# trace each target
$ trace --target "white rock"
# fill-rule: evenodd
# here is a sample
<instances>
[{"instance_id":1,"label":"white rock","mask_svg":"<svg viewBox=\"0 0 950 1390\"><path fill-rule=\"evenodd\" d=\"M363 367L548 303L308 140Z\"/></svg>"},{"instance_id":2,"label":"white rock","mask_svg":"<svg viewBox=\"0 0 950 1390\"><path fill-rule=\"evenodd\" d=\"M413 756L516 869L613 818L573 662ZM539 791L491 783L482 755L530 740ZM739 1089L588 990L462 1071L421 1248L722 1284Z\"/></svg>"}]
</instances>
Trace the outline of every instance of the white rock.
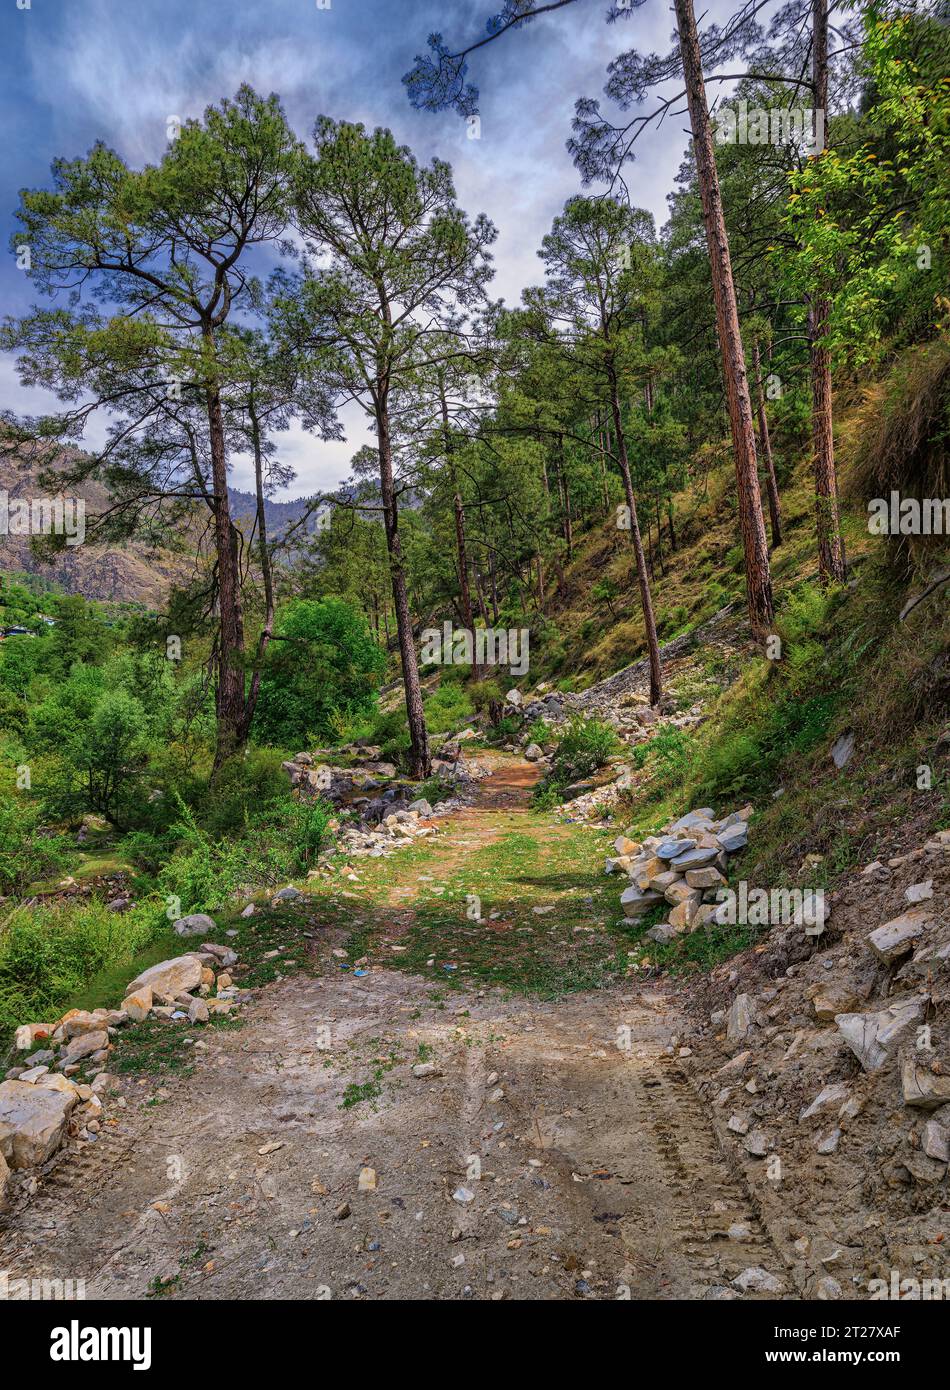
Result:
<instances>
[{"instance_id":1,"label":"white rock","mask_svg":"<svg viewBox=\"0 0 950 1390\"><path fill-rule=\"evenodd\" d=\"M727 1040L731 1043L737 1042L746 1037L752 1025L753 1019L752 1002L750 996L746 993L740 993L735 997L729 1011L727 1023Z\"/></svg>"},{"instance_id":2,"label":"white rock","mask_svg":"<svg viewBox=\"0 0 950 1390\"><path fill-rule=\"evenodd\" d=\"M161 962L147 969L128 986L128 995L136 994L143 987L149 987L153 992L174 999L181 993L189 991L200 986L202 965L193 955L186 955Z\"/></svg>"},{"instance_id":3,"label":"white rock","mask_svg":"<svg viewBox=\"0 0 950 1390\"><path fill-rule=\"evenodd\" d=\"M886 1009L872 1013L850 1013L836 1015L835 1021L847 1044L858 1058L865 1071L873 1072L880 1069L888 1062L904 1032L923 1020L930 997L922 994L898 1001Z\"/></svg>"},{"instance_id":4,"label":"white rock","mask_svg":"<svg viewBox=\"0 0 950 1390\"><path fill-rule=\"evenodd\" d=\"M923 1151L928 1157L941 1162L950 1162L950 1129L942 1125L936 1119L930 1119L925 1126L922 1142Z\"/></svg>"},{"instance_id":5,"label":"white rock","mask_svg":"<svg viewBox=\"0 0 950 1390\"><path fill-rule=\"evenodd\" d=\"M56 1151L63 1139L69 1115L76 1102L76 1092L55 1090L27 1084L15 1080L0 1082L0 1150L14 1169L44 1163Z\"/></svg>"},{"instance_id":6,"label":"white rock","mask_svg":"<svg viewBox=\"0 0 950 1390\"><path fill-rule=\"evenodd\" d=\"M869 944L876 955L887 964L909 953L932 919L927 912L909 912L882 925L871 932L867 938Z\"/></svg>"},{"instance_id":7,"label":"white rock","mask_svg":"<svg viewBox=\"0 0 950 1390\"><path fill-rule=\"evenodd\" d=\"M828 1105L835 1104L840 1104L849 1100L850 1092L848 1086L842 1082L837 1082L825 1086L810 1104L800 1113L799 1122L806 1120Z\"/></svg>"},{"instance_id":8,"label":"white rock","mask_svg":"<svg viewBox=\"0 0 950 1390\"><path fill-rule=\"evenodd\" d=\"M180 918L173 923L173 929L176 934L183 937L200 936L206 936L216 930L216 925L213 919L206 914L197 913Z\"/></svg>"},{"instance_id":9,"label":"white rock","mask_svg":"<svg viewBox=\"0 0 950 1390\"><path fill-rule=\"evenodd\" d=\"M760 1267L749 1267L731 1282L745 1292L761 1292L780 1293L785 1289L781 1281L767 1271Z\"/></svg>"}]
</instances>

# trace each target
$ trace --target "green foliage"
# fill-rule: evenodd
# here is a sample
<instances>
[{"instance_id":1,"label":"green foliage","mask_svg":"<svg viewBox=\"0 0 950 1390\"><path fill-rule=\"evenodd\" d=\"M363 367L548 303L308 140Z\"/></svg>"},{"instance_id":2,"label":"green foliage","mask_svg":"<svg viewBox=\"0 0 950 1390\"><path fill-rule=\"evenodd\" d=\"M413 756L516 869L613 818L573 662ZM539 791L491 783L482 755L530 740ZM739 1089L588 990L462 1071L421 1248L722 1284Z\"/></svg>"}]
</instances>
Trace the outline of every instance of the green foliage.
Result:
<instances>
[{"instance_id":1,"label":"green foliage","mask_svg":"<svg viewBox=\"0 0 950 1390\"><path fill-rule=\"evenodd\" d=\"M29 794L0 791L0 896L21 892L31 883L65 872L75 855L75 849L67 836L42 831L38 804L27 799Z\"/></svg>"},{"instance_id":2,"label":"green foliage","mask_svg":"<svg viewBox=\"0 0 950 1390\"><path fill-rule=\"evenodd\" d=\"M282 767L283 755L278 749L250 747L246 754L229 759L219 770L212 785L203 784L193 789L189 801L198 821L212 838L241 834L251 819L258 814L262 806L289 796L289 779Z\"/></svg>"},{"instance_id":3,"label":"green foliage","mask_svg":"<svg viewBox=\"0 0 950 1390\"><path fill-rule=\"evenodd\" d=\"M166 925L154 903L145 903L126 913L109 912L100 901L95 900L16 911L0 932L0 1033L30 1021L52 1022L88 980L106 966L129 961Z\"/></svg>"},{"instance_id":4,"label":"green foliage","mask_svg":"<svg viewBox=\"0 0 950 1390\"><path fill-rule=\"evenodd\" d=\"M474 701L464 686L456 682L442 680L438 687L424 702L426 723L430 733L437 734L457 731L475 712L478 687L475 687Z\"/></svg>"},{"instance_id":5,"label":"green foliage","mask_svg":"<svg viewBox=\"0 0 950 1390\"><path fill-rule=\"evenodd\" d=\"M180 798L176 798L179 818L168 835L175 849L161 865L156 882L161 895L179 899L182 913L217 910L239 891L280 885L307 872L329 839L330 806L321 801L303 801L286 794L249 813L242 831L225 838L215 838L197 823L193 814Z\"/></svg>"},{"instance_id":6,"label":"green foliage","mask_svg":"<svg viewBox=\"0 0 950 1390\"><path fill-rule=\"evenodd\" d=\"M616 732L610 725L596 719L575 714L571 718L559 741L548 773L535 791L534 801L537 806L543 807L555 804L564 788L577 781L592 774L620 750L620 745Z\"/></svg>"},{"instance_id":7,"label":"green foliage","mask_svg":"<svg viewBox=\"0 0 950 1390\"><path fill-rule=\"evenodd\" d=\"M333 722L341 716L349 721L371 713L385 668L385 656L373 638L363 616L341 599L330 598L322 600L295 600L280 615L254 718L254 732L258 740L282 747L305 746L309 740L323 741L333 733Z\"/></svg>"}]
</instances>

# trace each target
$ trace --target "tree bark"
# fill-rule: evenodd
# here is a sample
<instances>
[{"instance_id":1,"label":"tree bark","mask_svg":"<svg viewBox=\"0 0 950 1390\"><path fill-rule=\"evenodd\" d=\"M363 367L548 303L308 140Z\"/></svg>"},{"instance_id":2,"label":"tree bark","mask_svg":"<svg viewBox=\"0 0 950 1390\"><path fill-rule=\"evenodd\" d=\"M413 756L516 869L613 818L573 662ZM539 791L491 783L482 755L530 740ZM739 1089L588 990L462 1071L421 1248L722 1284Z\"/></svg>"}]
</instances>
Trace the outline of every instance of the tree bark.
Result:
<instances>
[{"instance_id":1,"label":"tree bark","mask_svg":"<svg viewBox=\"0 0 950 1390\"><path fill-rule=\"evenodd\" d=\"M709 258L735 460L740 525L744 549L748 607L753 634L761 640L770 632L774 617L771 576L757 468L752 409L733 276L704 83L698 34L692 0L674 0Z\"/></svg>"},{"instance_id":2,"label":"tree bark","mask_svg":"<svg viewBox=\"0 0 950 1390\"><path fill-rule=\"evenodd\" d=\"M604 433L601 428L600 411L595 414L595 423L599 457L601 478L603 492L605 516L609 514L610 508L610 502L608 486L606 460L604 450L607 445Z\"/></svg>"},{"instance_id":3,"label":"tree bark","mask_svg":"<svg viewBox=\"0 0 950 1390\"><path fill-rule=\"evenodd\" d=\"M471 597L466 541L464 509L455 464L447 401L443 379L440 374L439 386L445 455L452 490L453 510L457 553L461 611L464 625L470 634L474 634L474 620ZM479 668L473 657L472 675L476 681L480 678Z\"/></svg>"},{"instance_id":4,"label":"tree bark","mask_svg":"<svg viewBox=\"0 0 950 1390\"><path fill-rule=\"evenodd\" d=\"M825 286L819 286L809 305L807 327L809 344L812 399L812 437L816 499L816 517L820 582L825 585L834 582L843 582L845 577L845 553L841 531L833 436L833 413L830 354L826 345L830 304ZM812 0L812 79L815 110L822 113L823 147L814 157L819 159L827 145L828 115L828 0Z\"/></svg>"},{"instance_id":5,"label":"tree bark","mask_svg":"<svg viewBox=\"0 0 950 1390\"><path fill-rule=\"evenodd\" d=\"M263 484L263 464L259 418L256 412L253 388L251 388L248 406L251 429L255 472L256 514L260 560L265 601L265 615L258 640L252 677L245 704L243 723L244 738L248 738L258 699L263 669L264 658L273 633L275 610L272 563L267 544L267 533Z\"/></svg>"},{"instance_id":6,"label":"tree bark","mask_svg":"<svg viewBox=\"0 0 950 1390\"><path fill-rule=\"evenodd\" d=\"M651 594L646 562L633 491L623 427L617 382L614 377L611 381L611 404L617 453L630 519L631 538L635 555L640 595L649 655L650 675L650 704L656 706L662 695L662 670Z\"/></svg>"},{"instance_id":7,"label":"tree bark","mask_svg":"<svg viewBox=\"0 0 950 1390\"><path fill-rule=\"evenodd\" d=\"M759 440L762 454L766 467L766 479L771 531L772 549L778 547L782 541L780 502L767 418L764 383L762 375L759 344L757 338L754 342L754 366L757 388Z\"/></svg>"},{"instance_id":8,"label":"tree bark","mask_svg":"<svg viewBox=\"0 0 950 1390\"><path fill-rule=\"evenodd\" d=\"M216 744L212 773L213 777L228 758L242 751L246 741L244 673L244 636L237 536L230 514L227 472L227 457L220 384L213 374L205 387L211 461L214 529L217 564L217 589L219 616L216 704ZM209 326L204 329L205 345L212 363L215 351L213 331Z\"/></svg>"},{"instance_id":9,"label":"tree bark","mask_svg":"<svg viewBox=\"0 0 950 1390\"><path fill-rule=\"evenodd\" d=\"M398 507L393 480L391 436L385 383L381 383L377 391L376 416L381 491L392 591L403 675L410 740L410 775L414 778L427 778L432 771L418 669L398 525Z\"/></svg>"},{"instance_id":10,"label":"tree bark","mask_svg":"<svg viewBox=\"0 0 950 1390\"><path fill-rule=\"evenodd\" d=\"M557 435L557 462L559 491L562 505L562 526L568 561L573 559L573 540L571 506L570 496L564 458L563 435Z\"/></svg>"}]
</instances>

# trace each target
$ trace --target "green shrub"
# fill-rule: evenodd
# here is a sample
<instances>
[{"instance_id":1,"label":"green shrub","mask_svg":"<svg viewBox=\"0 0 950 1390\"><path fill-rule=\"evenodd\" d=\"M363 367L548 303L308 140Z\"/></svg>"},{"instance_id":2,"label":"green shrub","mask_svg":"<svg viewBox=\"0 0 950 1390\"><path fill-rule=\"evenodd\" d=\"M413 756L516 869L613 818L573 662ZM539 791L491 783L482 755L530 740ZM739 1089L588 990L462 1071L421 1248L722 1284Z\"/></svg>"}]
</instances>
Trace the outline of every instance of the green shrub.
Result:
<instances>
[{"instance_id":1,"label":"green shrub","mask_svg":"<svg viewBox=\"0 0 950 1390\"><path fill-rule=\"evenodd\" d=\"M454 732L475 712L475 707L466 689L456 681L448 681L442 680L437 688L426 700L424 706L426 724L430 734Z\"/></svg>"},{"instance_id":2,"label":"green shrub","mask_svg":"<svg viewBox=\"0 0 950 1390\"><path fill-rule=\"evenodd\" d=\"M651 786L658 791L664 791L679 784L683 779L689 767L694 741L685 731L672 725L666 725L661 728L653 738L636 746L633 752L631 761L635 767L648 769Z\"/></svg>"},{"instance_id":3,"label":"green shrub","mask_svg":"<svg viewBox=\"0 0 950 1390\"><path fill-rule=\"evenodd\" d=\"M92 976L104 967L129 961L168 926L155 902L146 902L125 913L109 912L102 903L94 899L48 907L21 908L8 920L0 935L0 1032L8 1031L25 1022L53 1022Z\"/></svg>"},{"instance_id":4,"label":"green shrub","mask_svg":"<svg viewBox=\"0 0 950 1390\"><path fill-rule=\"evenodd\" d=\"M75 847L67 836L40 834L38 805L17 795L0 793L0 895L19 893L32 882L65 872L75 856Z\"/></svg>"},{"instance_id":5,"label":"green shrub","mask_svg":"<svg viewBox=\"0 0 950 1390\"><path fill-rule=\"evenodd\" d=\"M620 744L616 732L610 725L596 719L574 715L560 738L548 773L534 793L534 804L542 808L555 804L561 791L572 783L590 775L609 760L619 750Z\"/></svg>"},{"instance_id":6,"label":"green shrub","mask_svg":"<svg viewBox=\"0 0 950 1390\"><path fill-rule=\"evenodd\" d=\"M334 723L342 717L348 720L371 713L386 666L385 654L375 641L363 615L340 598L328 598L320 601L296 600L280 612L274 641L270 647L254 720L254 731L258 741L284 747L294 743L303 748L312 736L321 742L332 735Z\"/></svg>"},{"instance_id":7,"label":"green shrub","mask_svg":"<svg viewBox=\"0 0 950 1390\"><path fill-rule=\"evenodd\" d=\"M244 755L232 758L220 768L212 783L203 787L192 802L200 824L213 838L242 832L250 817L257 813L261 806L288 794L290 785L288 776L281 766L285 756L279 749L249 747Z\"/></svg>"}]
</instances>

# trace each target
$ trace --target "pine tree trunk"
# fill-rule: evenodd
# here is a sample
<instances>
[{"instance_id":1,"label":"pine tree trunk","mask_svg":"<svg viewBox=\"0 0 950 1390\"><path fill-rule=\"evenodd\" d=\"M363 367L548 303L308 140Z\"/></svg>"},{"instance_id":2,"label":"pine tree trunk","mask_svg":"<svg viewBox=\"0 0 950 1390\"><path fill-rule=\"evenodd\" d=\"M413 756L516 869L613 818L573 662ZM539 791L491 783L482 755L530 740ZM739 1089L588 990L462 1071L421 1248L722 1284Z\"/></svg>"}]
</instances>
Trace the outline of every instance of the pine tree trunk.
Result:
<instances>
[{"instance_id":1,"label":"pine tree trunk","mask_svg":"<svg viewBox=\"0 0 950 1390\"><path fill-rule=\"evenodd\" d=\"M449 472L453 498L453 508L456 542L461 609L463 624L470 633L474 633L474 619L471 598L466 541L464 508L455 463L444 382L440 375L439 386L446 462ZM472 674L475 681L480 678L478 664L473 660Z\"/></svg>"},{"instance_id":2,"label":"pine tree trunk","mask_svg":"<svg viewBox=\"0 0 950 1390\"><path fill-rule=\"evenodd\" d=\"M216 742L212 777L227 759L242 751L246 741L244 671L244 637L237 536L230 514L227 472L227 456L220 388L217 380L210 380L206 388L206 406L208 419L212 478L214 530L217 565L217 587L219 618L216 703ZM212 355L214 350L213 333L209 328L204 335Z\"/></svg>"},{"instance_id":3,"label":"pine tree trunk","mask_svg":"<svg viewBox=\"0 0 950 1390\"><path fill-rule=\"evenodd\" d=\"M601 426L599 410L595 417L596 430L604 504L605 515L609 514L610 508L606 461L604 450L609 445Z\"/></svg>"},{"instance_id":4,"label":"pine tree trunk","mask_svg":"<svg viewBox=\"0 0 950 1390\"><path fill-rule=\"evenodd\" d=\"M497 627L499 619L499 597L497 583L497 568L494 547L489 552L489 576L491 589L492 615L493 624Z\"/></svg>"},{"instance_id":5,"label":"pine tree trunk","mask_svg":"<svg viewBox=\"0 0 950 1390\"><path fill-rule=\"evenodd\" d=\"M431 765L418 669L398 525L398 507L393 480L391 439L386 394L383 388L379 393L376 415L381 493L395 615L403 675L410 740L410 775L414 778L425 778L430 775Z\"/></svg>"},{"instance_id":6,"label":"pine tree trunk","mask_svg":"<svg viewBox=\"0 0 950 1390\"><path fill-rule=\"evenodd\" d=\"M263 477L263 456L260 426L256 408L253 387L249 396L248 411L251 427L255 474L256 518L258 544L265 603L264 619L258 639L253 672L246 700L243 723L244 736L248 739L258 700L266 651L272 637L275 617L275 604L272 562L268 547Z\"/></svg>"},{"instance_id":7,"label":"pine tree trunk","mask_svg":"<svg viewBox=\"0 0 950 1390\"><path fill-rule=\"evenodd\" d=\"M611 404L617 453L630 520L630 531L636 562L641 602L649 654L650 674L650 704L656 706L662 695L662 670L650 586L626 449L617 383L615 379L611 381Z\"/></svg>"},{"instance_id":8,"label":"pine tree trunk","mask_svg":"<svg viewBox=\"0 0 950 1390\"><path fill-rule=\"evenodd\" d=\"M833 413L830 354L826 345L830 304L823 285L811 300L807 314L812 398L812 431L816 500L816 516L820 580L823 584L845 581L845 564L844 544L841 531L833 436ZM815 110L823 114L824 150L827 146L828 114L828 0L812 0L812 75Z\"/></svg>"},{"instance_id":9,"label":"pine tree trunk","mask_svg":"<svg viewBox=\"0 0 950 1390\"><path fill-rule=\"evenodd\" d=\"M757 338L754 342L754 367L757 389L759 438L762 455L766 466L767 493L770 515L771 536L773 549L779 546L782 540L780 503L767 418L764 383L762 375L759 344Z\"/></svg>"},{"instance_id":10,"label":"pine tree trunk","mask_svg":"<svg viewBox=\"0 0 950 1390\"><path fill-rule=\"evenodd\" d=\"M562 516L563 534L565 542L568 562L573 559L573 537L570 495L564 460L563 436L558 435L557 442L557 462L559 490L562 506Z\"/></svg>"},{"instance_id":11,"label":"pine tree trunk","mask_svg":"<svg viewBox=\"0 0 950 1390\"><path fill-rule=\"evenodd\" d=\"M740 524L744 549L748 606L753 634L761 640L770 632L774 617L771 576L757 467L752 409L729 250L704 83L699 42L692 0L674 0L709 258L735 460Z\"/></svg>"}]
</instances>

